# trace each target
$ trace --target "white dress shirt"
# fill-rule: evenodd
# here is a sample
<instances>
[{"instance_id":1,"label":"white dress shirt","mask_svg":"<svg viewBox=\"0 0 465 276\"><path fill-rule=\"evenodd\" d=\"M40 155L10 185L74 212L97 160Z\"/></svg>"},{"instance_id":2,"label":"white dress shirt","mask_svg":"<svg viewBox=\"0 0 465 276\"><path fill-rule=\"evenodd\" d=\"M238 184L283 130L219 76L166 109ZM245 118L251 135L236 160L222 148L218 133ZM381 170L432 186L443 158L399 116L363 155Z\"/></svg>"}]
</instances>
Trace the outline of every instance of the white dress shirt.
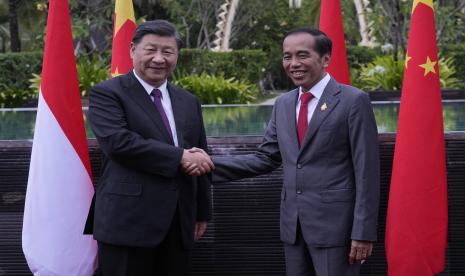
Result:
<instances>
[{"instance_id":1,"label":"white dress shirt","mask_svg":"<svg viewBox=\"0 0 465 276\"><path fill-rule=\"evenodd\" d=\"M153 89L158 89L160 90L162 95L161 100L163 108L168 119L175 146L179 145L178 141L174 117L169 93L167 89L167 80L159 87L155 87L149 84L139 77L134 69L133 68L133 72L136 78L141 84L144 88L152 100L153 102L154 98L150 95Z\"/></svg>"},{"instance_id":2,"label":"white dress shirt","mask_svg":"<svg viewBox=\"0 0 465 276\"><path fill-rule=\"evenodd\" d=\"M328 72L326 75L317 83L309 90L313 97L308 104L308 113L307 117L309 124L319 100L320 99L325 88L329 82L331 78ZM304 92L302 91L302 87L299 87L299 98L296 107L296 123L298 120L300 108L300 104L301 102L300 97Z\"/></svg>"}]
</instances>

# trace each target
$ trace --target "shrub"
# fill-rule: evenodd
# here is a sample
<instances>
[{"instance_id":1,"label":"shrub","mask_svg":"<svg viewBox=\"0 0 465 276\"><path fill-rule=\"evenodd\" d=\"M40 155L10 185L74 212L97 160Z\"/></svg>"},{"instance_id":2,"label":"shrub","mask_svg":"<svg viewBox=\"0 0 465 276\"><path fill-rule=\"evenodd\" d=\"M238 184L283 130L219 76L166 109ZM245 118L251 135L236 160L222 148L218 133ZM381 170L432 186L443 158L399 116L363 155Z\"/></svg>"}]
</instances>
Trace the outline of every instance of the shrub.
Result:
<instances>
[{"instance_id":1,"label":"shrub","mask_svg":"<svg viewBox=\"0 0 465 276\"><path fill-rule=\"evenodd\" d=\"M27 89L22 89L11 87L8 88L0 90L0 106L1 108L10 107L20 107L22 106L29 101L33 99L37 98L38 93L36 92L32 92L31 90Z\"/></svg>"},{"instance_id":2,"label":"shrub","mask_svg":"<svg viewBox=\"0 0 465 276\"><path fill-rule=\"evenodd\" d=\"M42 53L36 52L27 52L25 53L14 53L0 54L0 107L21 107L26 103L37 98L38 90L33 90L29 87L29 83L28 81L32 73L41 71L42 65Z\"/></svg>"},{"instance_id":3,"label":"shrub","mask_svg":"<svg viewBox=\"0 0 465 276\"><path fill-rule=\"evenodd\" d=\"M455 77L457 74L455 65L456 63L453 57L450 57L446 58L443 57L439 58L439 74L440 78L441 88L446 88L457 89L462 87L463 82L461 82L456 78Z\"/></svg>"},{"instance_id":4,"label":"shrub","mask_svg":"<svg viewBox=\"0 0 465 276\"><path fill-rule=\"evenodd\" d=\"M286 89L293 87L292 83L286 76L281 67L281 52L277 50L272 53L266 53L260 50L236 50L229 52L218 53L199 49L182 49L175 74L178 79L191 74L223 75L227 79L232 78L250 83L257 84L268 71L267 78L274 84L275 88ZM0 92L4 94L0 99L0 105L8 106L6 102L17 104L29 94L31 98L35 98L40 78L35 77L31 74L40 75L42 67L42 52L23 52L15 53L0 54ZM465 44L443 46L439 50L444 59L440 60L440 64L446 63L446 67L440 66L441 88L458 88L465 89ZM84 96L93 84L108 77L109 68L111 59L110 52L105 52L91 58L83 56L77 58L80 87ZM358 46L347 46L347 53L352 83L355 86L366 89L361 76L361 68L374 61L382 52L379 48L372 49ZM396 82L388 80L397 84L382 85L379 89L393 89L393 87L400 87L401 80ZM36 83L32 89L29 81L32 77ZM388 82L386 79L381 82ZM15 93L19 94L13 97Z\"/></svg>"},{"instance_id":5,"label":"shrub","mask_svg":"<svg viewBox=\"0 0 465 276\"><path fill-rule=\"evenodd\" d=\"M24 52L22 53L14 53L0 54L0 90L6 90L15 91L19 89L29 89L29 84L28 80L30 79L32 73L40 73L42 69L42 53L36 52Z\"/></svg>"},{"instance_id":6,"label":"shrub","mask_svg":"<svg viewBox=\"0 0 465 276\"><path fill-rule=\"evenodd\" d=\"M362 89L370 91L377 90L400 90L402 86L403 75L404 69L404 61L400 58L396 61L391 54L388 56L384 56L376 57L373 62L367 64L362 66L360 70L360 74L356 82L354 85L359 87Z\"/></svg>"},{"instance_id":7,"label":"shrub","mask_svg":"<svg viewBox=\"0 0 465 276\"><path fill-rule=\"evenodd\" d=\"M373 62L363 65L353 85L362 89L370 91L379 90L401 90L404 70L404 60L400 58L396 61L391 54L388 56L384 56L376 57ZM439 57L439 65L441 88L459 88L459 81L454 77L456 72L455 70L454 59L451 57L447 58Z\"/></svg>"},{"instance_id":8,"label":"shrub","mask_svg":"<svg viewBox=\"0 0 465 276\"><path fill-rule=\"evenodd\" d=\"M32 76L29 80L29 84L30 83L29 87L32 91L36 91L38 92L40 88L41 82L41 75L33 73L32 72Z\"/></svg>"},{"instance_id":9,"label":"shrub","mask_svg":"<svg viewBox=\"0 0 465 276\"><path fill-rule=\"evenodd\" d=\"M110 72L109 66L106 65L98 56L94 55L95 56L80 56L76 61L76 65L78 77L79 87L82 96L86 96L91 88L96 84L109 78L110 75L109 70ZM29 80L30 84L30 88L38 91L40 87L41 77L40 75L33 73L31 78Z\"/></svg>"},{"instance_id":10,"label":"shrub","mask_svg":"<svg viewBox=\"0 0 465 276\"><path fill-rule=\"evenodd\" d=\"M213 52L208 50L198 49L182 49L175 74L178 76L185 76L193 74L200 74L205 73L211 75L218 75L222 74L227 79L232 78L245 81L256 84L263 78L267 62L266 54L260 50L234 50L230 52Z\"/></svg>"},{"instance_id":11,"label":"shrub","mask_svg":"<svg viewBox=\"0 0 465 276\"><path fill-rule=\"evenodd\" d=\"M201 73L203 74L185 76L174 80L174 83L180 86L198 96L202 104L237 104L250 103L255 99L258 92L256 85L251 84L244 81L236 80L232 78L226 79L222 76L218 76Z\"/></svg>"},{"instance_id":12,"label":"shrub","mask_svg":"<svg viewBox=\"0 0 465 276\"><path fill-rule=\"evenodd\" d=\"M443 56L452 58L454 62L453 62L455 70L455 75L458 79L457 87L461 89L465 89L465 44L458 44L454 45L448 45L440 48L439 50L442 54ZM444 72L442 69L439 73L443 76Z\"/></svg>"},{"instance_id":13,"label":"shrub","mask_svg":"<svg viewBox=\"0 0 465 276\"><path fill-rule=\"evenodd\" d=\"M81 92L81 96L87 96L88 92L94 85L107 79L110 77L110 64L105 64L103 60L96 55L91 56L82 56L78 58L76 64L79 84L79 88Z\"/></svg>"},{"instance_id":14,"label":"shrub","mask_svg":"<svg viewBox=\"0 0 465 276\"><path fill-rule=\"evenodd\" d=\"M366 64L372 62L376 57L381 55L382 53L380 48L371 48L360 46L348 46L347 49L347 55L348 63L350 68L359 68L364 64Z\"/></svg>"}]
</instances>

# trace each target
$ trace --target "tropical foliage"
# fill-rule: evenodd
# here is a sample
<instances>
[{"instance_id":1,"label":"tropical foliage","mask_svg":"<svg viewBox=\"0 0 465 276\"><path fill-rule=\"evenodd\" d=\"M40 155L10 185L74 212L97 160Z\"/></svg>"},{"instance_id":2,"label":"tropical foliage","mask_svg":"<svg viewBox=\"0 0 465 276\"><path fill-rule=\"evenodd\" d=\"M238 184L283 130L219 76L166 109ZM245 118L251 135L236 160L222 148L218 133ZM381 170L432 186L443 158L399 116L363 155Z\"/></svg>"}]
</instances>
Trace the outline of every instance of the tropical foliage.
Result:
<instances>
[{"instance_id":1,"label":"tropical foliage","mask_svg":"<svg viewBox=\"0 0 465 276\"><path fill-rule=\"evenodd\" d=\"M76 64L78 76L79 83L79 87L81 92L81 96L87 96L88 92L94 85L107 79L110 77L108 63L105 63L103 59L99 58L96 54L91 56L78 59Z\"/></svg>"},{"instance_id":2,"label":"tropical foliage","mask_svg":"<svg viewBox=\"0 0 465 276\"><path fill-rule=\"evenodd\" d=\"M400 58L394 59L392 55L387 56L380 56L375 58L374 61L362 66L357 77L356 76L354 85L368 91L385 90L401 90L404 70L404 60ZM459 80L455 77L456 71L454 61L451 57L447 58L441 57L439 60L439 72L441 88L456 88L459 84Z\"/></svg>"},{"instance_id":3,"label":"tropical foliage","mask_svg":"<svg viewBox=\"0 0 465 276\"><path fill-rule=\"evenodd\" d=\"M198 79L201 75L213 77L223 74L224 78L246 83L259 84L260 89L283 90L291 88L292 84L282 70L281 61L281 45L284 34L292 28L305 25L318 26L320 1L302 0L300 7L290 7L287 0L262 0L239 1L230 30L229 45L233 51L225 53L211 53L221 12L220 6L227 0L133 0L135 15L138 22L155 19L167 19L177 26L188 49L183 52L187 59L181 59L175 74L179 80L193 73ZM402 66L410 20L412 1L398 0L353 0L341 2L352 83L366 89L399 89L402 77ZM8 54L0 57L0 89L3 101L18 104L29 92L30 98L35 97L37 89L30 89L28 80L32 78L38 86L41 63L35 60L43 51L48 5L49 0L0 0L0 52ZM72 21L74 44L82 92L85 96L90 86L107 76L108 59L112 36L114 1L102 0L69 0ZM444 54L441 63L441 83L443 88L465 88L465 49L463 45L465 36L465 0L434 0L436 16L436 32L439 49ZM356 47L368 33L371 40L368 45L376 45L375 49ZM11 52L23 52L21 56L11 56ZM255 49L256 53L246 52Z\"/></svg>"},{"instance_id":4,"label":"tropical foliage","mask_svg":"<svg viewBox=\"0 0 465 276\"><path fill-rule=\"evenodd\" d=\"M232 78L226 79L222 76L209 75L205 73L198 75L189 75L175 80L174 82L178 85L198 96L202 104L239 104L250 103L256 98L258 91L255 85L242 81L236 80Z\"/></svg>"}]
</instances>

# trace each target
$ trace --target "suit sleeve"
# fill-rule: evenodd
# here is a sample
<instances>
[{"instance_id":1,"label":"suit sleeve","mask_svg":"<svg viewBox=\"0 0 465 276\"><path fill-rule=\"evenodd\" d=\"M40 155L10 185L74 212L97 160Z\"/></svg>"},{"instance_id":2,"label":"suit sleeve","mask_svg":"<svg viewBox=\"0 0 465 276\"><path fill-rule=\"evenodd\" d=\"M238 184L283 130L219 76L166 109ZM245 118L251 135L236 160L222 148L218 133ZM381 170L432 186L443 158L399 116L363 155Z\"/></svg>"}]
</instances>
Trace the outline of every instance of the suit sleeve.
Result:
<instances>
[{"instance_id":1,"label":"suit sleeve","mask_svg":"<svg viewBox=\"0 0 465 276\"><path fill-rule=\"evenodd\" d=\"M101 149L107 157L123 165L137 170L155 174L170 178L175 177L178 170L181 158L183 153L183 149L161 142L155 139L148 139L129 129L121 101L114 92L100 85L91 89L89 96L89 117L91 126L98 141Z\"/></svg>"},{"instance_id":2,"label":"suit sleeve","mask_svg":"<svg viewBox=\"0 0 465 276\"><path fill-rule=\"evenodd\" d=\"M377 128L375 119L368 95L364 93L360 93L350 109L349 120L349 129L350 143L352 155L352 161L354 170L356 194L353 224L351 238L357 240L375 241L377 234L377 226L380 186L379 152Z\"/></svg>"},{"instance_id":3,"label":"suit sleeve","mask_svg":"<svg viewBox=\"0 0 465 276\"><path fill-rule=\"evenodd\" d=\"M259 146L257 151L253 154L234 156L213 156L213 161L216 167L212 175L213 182L225 182L255 176L269 172L279 167L282 161L277 137L276 126L277 106L280 105L276 102L261 145Z\"/></svg>"},{"instance_id":4,"label":"suit sleeve","mask_svg":"<svg viewBox=\"0 0 465 276\"><path fill-rule=\"evenodd\" d=\"M197 221L207 221L211 219L211 188L210 177L205 175L198 177L197 194ZM200 125L201 131L200 129L199 147L203 149L204 151L208 152L208 148L202 113L200 102L197 99L197 111L200 118Z\"/></svg>"}]
</instances>

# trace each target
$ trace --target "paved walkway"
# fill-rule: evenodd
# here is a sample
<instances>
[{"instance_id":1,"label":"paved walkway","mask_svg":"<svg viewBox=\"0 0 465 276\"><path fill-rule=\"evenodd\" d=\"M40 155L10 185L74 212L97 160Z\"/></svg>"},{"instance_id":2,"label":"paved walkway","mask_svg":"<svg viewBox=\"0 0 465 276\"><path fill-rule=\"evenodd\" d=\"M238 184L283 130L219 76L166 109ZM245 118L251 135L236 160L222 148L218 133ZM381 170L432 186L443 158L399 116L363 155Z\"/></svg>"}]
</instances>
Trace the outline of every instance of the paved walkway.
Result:
<instances>
[{"instance_id":1,"label":"paved walkway","mask_svg":"<svg viewBox=\"0 0 465 276\"><path fill-rule=\"evenodd\" d=\"M274 97L268 99L262 102L260 102L260 104L265 105L274 105L276 98L287 92L288 91L278 91L280 90L271 92L274 96Z\"/></svg>"},{"instance_id":2,"label":"paved walkway","mask_svg":"<svg viewBox=\"0 0 465 276\"><path fill-rule=\"evenodd\" d=\"M265 105L274 105L275 101L278 96L276 96L276 97L268 99L260 103L260 104Z\"/></svg>"}]
</instances>

